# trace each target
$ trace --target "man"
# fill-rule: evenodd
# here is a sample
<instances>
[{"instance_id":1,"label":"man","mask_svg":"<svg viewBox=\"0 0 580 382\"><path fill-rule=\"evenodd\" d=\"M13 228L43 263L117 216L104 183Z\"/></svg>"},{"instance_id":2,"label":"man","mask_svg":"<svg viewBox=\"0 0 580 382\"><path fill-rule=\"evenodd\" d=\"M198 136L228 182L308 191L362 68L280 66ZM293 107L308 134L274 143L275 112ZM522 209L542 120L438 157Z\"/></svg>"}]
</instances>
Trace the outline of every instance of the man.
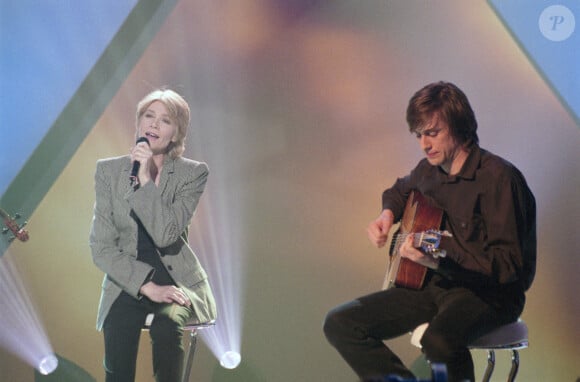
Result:
<instances>
[{"instance_id":1,"label":"man","mask_svg":"<svg viewBox=\"0 0 580 382\"><path fill-rule=\"evenodd\" d=\"M382 196L382 211L378 218L370 223L367 230L369 238L379 249L386 244L388 233L394 223L402 218L407 200L412 191L420 193L434 207L442 211L441 229L450 234L441 236L439 249L446 257L436 257L421 248L415 248L412 234L399 247L399 256L428 268L421 288L394 287L365 296L339 306L329 312L324 323L324 332L329 341L362 379L394 374L404 378L415 378L401 361L382 341L411 332L420 323L429 322L429 326L421 341L423 351L430 362L444 363L447 367L449 381L474 381L473 363L467 345L478 337L500 326L517 320L523 310L525 299L524 293L530 286L535 273L536 247L535 199L518 169L503 159L479 147L476 119L466 95L452 83L438 82L426 86L413 95L407 109L407 121L411 132L415 134L426 157L406 176L398 179Z\"/></svg>"}]
</instances>

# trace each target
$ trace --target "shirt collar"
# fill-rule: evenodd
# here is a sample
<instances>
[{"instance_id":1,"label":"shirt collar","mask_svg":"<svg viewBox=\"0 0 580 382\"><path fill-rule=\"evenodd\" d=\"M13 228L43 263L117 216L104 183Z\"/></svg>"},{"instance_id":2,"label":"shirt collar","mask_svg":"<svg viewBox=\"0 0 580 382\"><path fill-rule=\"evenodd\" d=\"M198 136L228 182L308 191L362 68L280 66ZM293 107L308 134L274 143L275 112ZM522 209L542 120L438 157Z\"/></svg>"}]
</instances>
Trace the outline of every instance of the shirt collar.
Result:
<instances>
[{"instance_id":1,"label":"shirt collar","mask_svg":"<svg viewBox=\"0 0 580 382\"><path fill-rule=\"evenodd\" d=\"M466 179L474 179L476 171L479 166L481 158L481 149L477 144L473 144L471 148L470 152L465 162L462 167L457 176Z\"/></svg>"},{"instance_id":2,"label":"shirt collar","mask_svg":"<svg viewBox=\"0 0 580 382\"><path fill-rule=\"evenodd\" d=\"M454 175L449 175L444 172L439 166L438 171L446 178L444 182L456 182L459 178L465 179L469 179L471 180L475 178L475 173L480 164L481 156L481 149L477 144L473 144L467 157L462 167L458 173Z\"/></svg>"}]
</instances>

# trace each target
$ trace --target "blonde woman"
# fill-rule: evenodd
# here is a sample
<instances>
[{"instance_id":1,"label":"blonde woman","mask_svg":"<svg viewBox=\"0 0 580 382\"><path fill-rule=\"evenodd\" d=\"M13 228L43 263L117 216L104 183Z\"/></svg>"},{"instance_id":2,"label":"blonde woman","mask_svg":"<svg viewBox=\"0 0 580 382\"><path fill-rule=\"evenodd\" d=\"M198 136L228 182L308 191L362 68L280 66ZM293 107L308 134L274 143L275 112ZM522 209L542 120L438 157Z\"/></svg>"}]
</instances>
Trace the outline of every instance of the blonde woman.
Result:
<instances>
[{"instance_id":1,"label":"blonde woman","mask_svg":"<svg viewBox=\"0 0 580 382\"><path fill-rule=\"evenodd\" d=\"M151 92L138 103L136 117L136 135L139 139L129 155L99 160L96 167L95 184L96 199L90 237L90 245L94 263L105 273L97 320L97 329L104 332L105 355L104 364L107 382L120 381L134 381L139 338L146 316L150 313L155 314L150 331L153 353L153 372L158 382L179 381L183 367L183 351L182 343L183 325L190 321L207 322L216 319L215 302L205 272L188 243L188 227L206 184L208 173L207 164L182 157L187 129L190 121L190 108L182 96L172 90L162 89Z\"/></svg>"}]
</instances>

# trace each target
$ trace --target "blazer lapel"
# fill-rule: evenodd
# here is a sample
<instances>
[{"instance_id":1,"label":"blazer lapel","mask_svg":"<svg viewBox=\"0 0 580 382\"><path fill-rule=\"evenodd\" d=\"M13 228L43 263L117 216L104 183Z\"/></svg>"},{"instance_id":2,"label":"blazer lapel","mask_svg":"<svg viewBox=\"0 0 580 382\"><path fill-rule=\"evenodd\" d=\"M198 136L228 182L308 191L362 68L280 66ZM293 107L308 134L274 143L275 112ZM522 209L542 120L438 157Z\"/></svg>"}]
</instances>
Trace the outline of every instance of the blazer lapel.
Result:
<instances>
[{"instance_id":1,"label":"blazer lapel","mask_svg":"<svg viewBox=\"0 0 580 382\"><path fill-rule=\"evenodd\" d=\"M126 160L123 161L121 167L119 183L120 181L120 192L127 197L133 190L130 179L130 175L132 167L132 163L129 156L125 156Z\"/></svg>"},{"instance_id":2,"label":"blazer lapel","mask_svg":"<svg viewBox=\"0 0 580 382\"><path fill-rule=\"evenodd\" d=\"M174 172L175 168L175 160L168 156L166 156L161 173L161 177L158 186L160 190L162 195L165 194L166 189Z\"/></svg>"}]
</instances>

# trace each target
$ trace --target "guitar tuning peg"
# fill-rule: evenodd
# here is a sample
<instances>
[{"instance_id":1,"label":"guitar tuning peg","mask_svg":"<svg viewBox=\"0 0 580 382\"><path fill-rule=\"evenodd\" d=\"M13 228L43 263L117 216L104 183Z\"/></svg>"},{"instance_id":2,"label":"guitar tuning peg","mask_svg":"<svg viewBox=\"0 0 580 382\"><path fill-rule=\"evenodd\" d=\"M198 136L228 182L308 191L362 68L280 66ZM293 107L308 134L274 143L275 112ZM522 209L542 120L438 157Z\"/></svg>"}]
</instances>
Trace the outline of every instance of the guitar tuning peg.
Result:
<instances>
[{"instance_id":1,"label":"guitar tuning peg","mask_svg":"<svg viewBox=\"0 0 580 382\"><path fill-rule=\"evenodd\" d=\"M436 249L432 251L431 255L435 258L442 258L446 257L446 251L442 249Z\"/></svg>"}]
</instances>

